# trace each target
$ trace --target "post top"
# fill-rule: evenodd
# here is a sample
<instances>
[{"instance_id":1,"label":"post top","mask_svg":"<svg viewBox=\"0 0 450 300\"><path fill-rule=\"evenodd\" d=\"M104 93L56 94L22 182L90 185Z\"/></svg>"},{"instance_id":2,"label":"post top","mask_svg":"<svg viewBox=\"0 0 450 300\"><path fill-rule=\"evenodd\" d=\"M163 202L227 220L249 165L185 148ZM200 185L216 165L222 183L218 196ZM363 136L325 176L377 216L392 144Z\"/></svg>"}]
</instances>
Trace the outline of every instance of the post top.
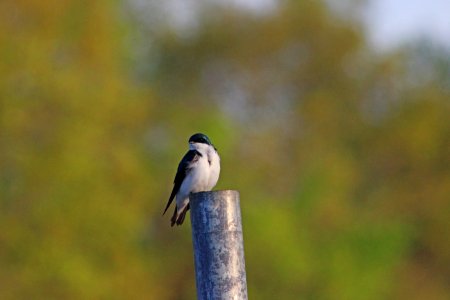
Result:
<instances>
[{"instance_id":1,"label":"post top","mask_svg":"<svg viewBox=\"0 0 450 300\"><path fill-rule=\"evenodd\" d=\"M214 190L212 191L205 191L194 193L191 194L191 197L195 198L200 197L204 197L208 195L216 196L224 196L228 195L237 194L238 197L239 195L239 191L235 190Z\"/></svg>"},{"instance_id":2,"label":"post top","mask_svg":"<svg viewBox=\"0 0 450 300\"><path fill-rule=\"evenodd\" d=\"M205 232L232 231L241 230L241 220L239 198L239 192L235 190L221 190L217 191L212 191L195 193L190 196L191 219L191 223L193 231Z\"/></svg>"}]
</instances>

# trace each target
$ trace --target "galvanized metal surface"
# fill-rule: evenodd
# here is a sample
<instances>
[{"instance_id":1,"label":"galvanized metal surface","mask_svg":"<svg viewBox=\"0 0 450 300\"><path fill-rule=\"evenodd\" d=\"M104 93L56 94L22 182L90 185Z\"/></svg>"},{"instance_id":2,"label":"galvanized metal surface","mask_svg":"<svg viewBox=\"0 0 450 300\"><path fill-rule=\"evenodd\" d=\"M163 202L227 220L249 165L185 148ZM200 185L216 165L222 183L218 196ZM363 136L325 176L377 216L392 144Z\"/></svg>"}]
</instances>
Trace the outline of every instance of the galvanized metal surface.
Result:
<instances>
[{"instance_id":1,"label":"galvanized metal surface","mask_svg":"<svg viewBox=\"0 0 450 300\"><path fill-rule=\"evenodd\" d=\"M234 299L238 300L247 299L247 290L241 218L239 199L239 192L231 190L203 192L190 195L191 220L195 266L197 293L198 300Z\"/></svg>"}]
</instances>

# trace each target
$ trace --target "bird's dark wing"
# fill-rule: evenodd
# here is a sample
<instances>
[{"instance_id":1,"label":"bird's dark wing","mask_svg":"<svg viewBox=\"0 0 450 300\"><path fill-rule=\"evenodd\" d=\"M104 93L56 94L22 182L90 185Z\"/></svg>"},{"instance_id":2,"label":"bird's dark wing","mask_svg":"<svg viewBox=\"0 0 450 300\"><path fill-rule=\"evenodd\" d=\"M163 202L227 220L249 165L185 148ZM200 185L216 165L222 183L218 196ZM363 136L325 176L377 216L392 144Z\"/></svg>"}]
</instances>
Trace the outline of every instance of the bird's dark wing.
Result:
<instances>
[{"instance_id":1,"label":"bird's dark wing","mask_svg":"<svg viewBox=\"0 0 450 300\"><path fill-rule=\"evenodd\" d=\"M163 214L164 215L167 210L178 192L181 186L183 181L189 172L195 162L197 162L199 158L203 155L202 154L196 150L189 150L184 156L179 164L177 172L174 181L174 186Z\"/></svg>"}]
</instances>

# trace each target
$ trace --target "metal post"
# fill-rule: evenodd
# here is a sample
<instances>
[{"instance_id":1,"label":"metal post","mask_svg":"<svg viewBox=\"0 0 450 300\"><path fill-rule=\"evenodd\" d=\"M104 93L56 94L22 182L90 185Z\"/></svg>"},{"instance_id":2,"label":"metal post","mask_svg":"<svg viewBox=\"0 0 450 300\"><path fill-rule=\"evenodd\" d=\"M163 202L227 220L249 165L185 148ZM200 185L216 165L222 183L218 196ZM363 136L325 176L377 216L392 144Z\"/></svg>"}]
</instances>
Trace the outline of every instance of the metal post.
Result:
<instances>
[{"instance_id":1,"label":"metal post","mask_svg":"<svg viewBox=\"0 0 450 300\"><path fill-rule=\"evenodd\" d=\"M197 299L202 300L230 299L241 300L247 300L247 290L241 217L238 191L226 190L222 191L202 192L190 195L191 220L195 266L197 294Z\"/></svg>"}]
</instances>

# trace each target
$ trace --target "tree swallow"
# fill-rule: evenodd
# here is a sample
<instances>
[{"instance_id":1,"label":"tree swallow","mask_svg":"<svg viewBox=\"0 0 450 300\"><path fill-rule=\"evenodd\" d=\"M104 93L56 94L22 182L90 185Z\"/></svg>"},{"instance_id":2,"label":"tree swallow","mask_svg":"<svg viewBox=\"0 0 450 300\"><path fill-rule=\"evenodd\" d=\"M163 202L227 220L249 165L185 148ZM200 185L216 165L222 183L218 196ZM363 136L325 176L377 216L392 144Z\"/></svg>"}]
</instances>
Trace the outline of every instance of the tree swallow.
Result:
<instances>
[{"instance_id":1,"label":"tree swallow","mask_svg":"<svg viewBox=\"0 0 450 300\"><path fill-rule=\"evenodd\" d=\"M176 196L176 204L174 213L171 219L171 227L175 224L180 225L183 223L186 214L189 209L189 194L204 191L210 191L216 184L218 180L220 171L220 159L217 150L206 135L200 133L196 133L189 138L189 150L184 156L178 166L178 169L174 181L174 186L163 214L163 216Z\"/></svg>"}]
</instances>

